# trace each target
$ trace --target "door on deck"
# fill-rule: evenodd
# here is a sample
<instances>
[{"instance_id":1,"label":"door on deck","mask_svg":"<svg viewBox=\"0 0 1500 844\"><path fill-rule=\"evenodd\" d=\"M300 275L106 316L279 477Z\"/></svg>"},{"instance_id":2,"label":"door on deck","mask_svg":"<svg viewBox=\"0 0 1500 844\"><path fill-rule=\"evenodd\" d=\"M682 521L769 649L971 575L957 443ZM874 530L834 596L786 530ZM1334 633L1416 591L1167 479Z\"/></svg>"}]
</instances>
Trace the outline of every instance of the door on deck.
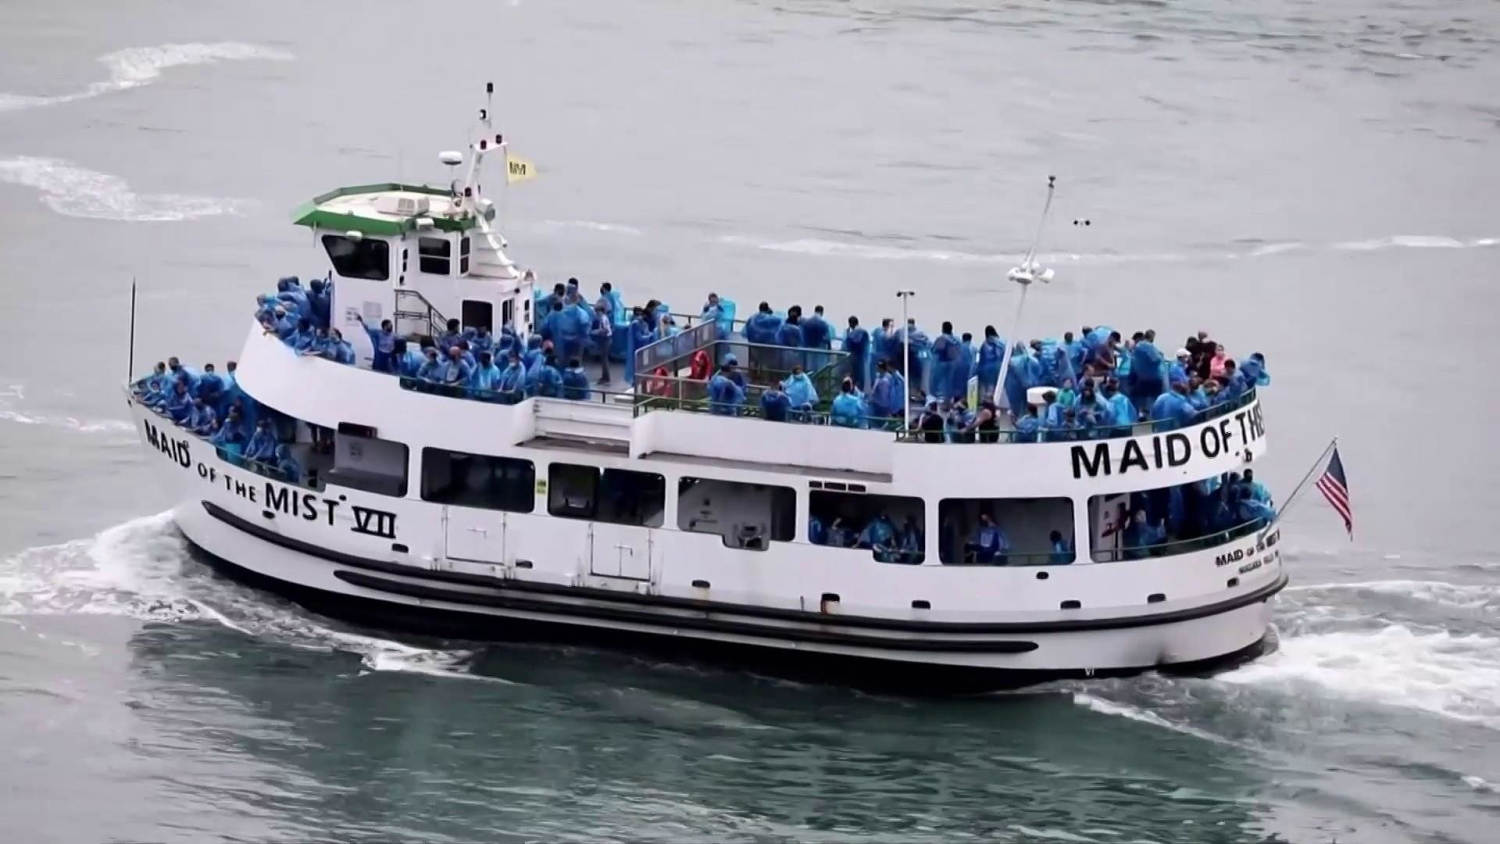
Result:
<instances>
[{"instance_id":1,"label":"door on deck","mask_svg":"<svg viewBox=\"0 0 1500 844\"><path fill-rule=\"evenodd\" d=\"M506 513L463 507L448 507L446 523L446 556L452 559L484 563L501 564L505 562Z\"/></svg>"},{"instance_id":2,"label":"door on deck","mask_svg":"<svg viewBox=\"0 0 1500 844\"><path fill-rule=\"evenodd\" d=\"M492 303L486 301L466 300L462 301L460 318L462 326L466 328L477 328L482 326L492 331L496 328L493 323L493 308Z\"/></svg>"},{"instance_id":3,"label":"door on deck","mask_svg":"<svg viewBox=\"0 0 1500 844\"><path fill-rule=\"evenodd\" d=\"M590 573L597 576L613 577L645 581L651 578L651 559L653 548L652 531L648 528L602 523L592 523L589 530L590 552Z\"/></svg>"}]
</instances>

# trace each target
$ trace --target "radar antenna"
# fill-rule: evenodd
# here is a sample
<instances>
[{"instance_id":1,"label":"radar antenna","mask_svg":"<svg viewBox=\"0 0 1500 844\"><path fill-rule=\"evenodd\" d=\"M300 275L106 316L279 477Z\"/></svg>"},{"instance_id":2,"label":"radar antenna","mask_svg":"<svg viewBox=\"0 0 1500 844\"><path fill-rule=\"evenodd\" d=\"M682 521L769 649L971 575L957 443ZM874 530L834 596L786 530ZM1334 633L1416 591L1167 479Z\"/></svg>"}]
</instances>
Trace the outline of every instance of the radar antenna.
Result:
<instances>
[{"instance_id":1,"label":"radar antenna","mask_svg":"<svg viewBox=\"0 0 1500 844\"><path fill-rule=\"evenodd\" d=\"M1004 394L1004 385L1013 350L1020 341L1019 332L1027 293L1034 281L1049 283L1055 275L1052 269L1043 267L1037 259L1036 254L1050 211L1055 189L1056 177L1049 174L1046 199L1037 230L1030 247L1019 265L1010 269L1007 275L1008 279L1021 285L1021 293L1010 335L1006 338L1001 367L992 398L998 407ZM1020 415L1026 408L1010 408L1012 415Z\"/></svg>"}]
</instances>

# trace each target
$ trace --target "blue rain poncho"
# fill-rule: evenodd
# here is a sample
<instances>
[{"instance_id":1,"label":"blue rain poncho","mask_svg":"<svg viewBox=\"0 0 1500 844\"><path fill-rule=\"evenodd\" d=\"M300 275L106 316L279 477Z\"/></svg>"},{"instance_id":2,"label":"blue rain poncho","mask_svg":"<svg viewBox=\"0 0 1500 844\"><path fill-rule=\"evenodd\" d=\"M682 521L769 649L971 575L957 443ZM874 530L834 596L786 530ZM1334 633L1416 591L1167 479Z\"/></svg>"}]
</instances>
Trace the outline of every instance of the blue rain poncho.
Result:
<instances>
[{"instance_id":1,"label":"blue rain poncho","mask_svg":"<svg viewBox=\"0 0 1500 844\"><path fill-rule=\"evenodd\" d=\"M290 483L299 483L302 476L301 464L294 458L289 447L284 444L278 447L276 451L276 470L282 479Z\"/></svg>"},{"instance_id":2,"label":"blue rain poncho","mask_svg":"<svg viewBox=\"0 0 1500 844\"><path fill-rule=\"evenodd\" d=\"M778 389L768 389L761 394L760 405L762 415L766 420L782 422L787 420L790 407L790 402L786 395Z\"/></svg>"},{"instance_id":3,"label":"blue rain poncho","mask_svg":"<svg viewBox=\"0 0 1500 844\"><path fill-rule=\"evenodd\" d=\"M872 416L883 417L898 416L902 411L904 400L898 390L896 378L891 372L881 373L876 377L871 389L869 399L869 411Z\"/></svg>"},{"instance_id":4,"label":"blue rain poncho","mask_svg":"<svg viewBox=\"0 0 1500 844\"><path fill-rule=\"evenodd\" d=\"M1016 433L1016 440L1020 442L1036 442L1041 427L1040 420L1034 415L1027 413L1018 418L1015 425Z\"/></svg>"},{"instance_id":5,"label":"blue rain poncho","mask_svg":"<svg viewBox=\"0 0 1500 844\"><path fill-rule=\"evenodd\" d=\"M845 427L865 427L866 406L860 397L851 392L842 392L832 401L831 414L833 424Z\"/></svg>"},{"instance_id":6,"label":"blue rain poncho","mask_svg":"<svg viewBox=\"0 0 1500 844\"><path fill-rule=\"evenodd\" d=\"M585 400L589 397L590 389L589 380L586 372L580 367L567 367L562 374L562 396L567 399L574 400Z\"/></svg>"},{"instance_id":7,"label":"blue rain poncho","mask_svg":"<svg viewBox=\"0 0 1500 844\"><path fill-rule=\"evenodd\" d=\"M1164 358L1155 345L1149 341L1141 340L1133 349L1130 379L1133 387L1130 391L1138 406L1147 406L1161 394L1164 388L1163 373Z\"/></svg>"},{"instance_id":8,"label":"blue rain poncho","mask_svg":"<svg viewBox=\"0 0 1500 844\"><path fill-rule=\"evenodd\" d=\"M931 348L932 361L928 392L932 395L945 400L954 398L953 387L956 381L955 372L959 363L959 340L950 332L941 333L932 341Z\"/></svg>"},{"instance_id":9,"label":"blue rain poncho","mask_svg":"<svg viewBox=\"0 0 1500 844\"><path fill-rule=\"evenodd\" d=\"M850 376L857 388L864 389L869 382L870 376L869 362L870 344L869 332L859 326L849 328L843 339L842 348L848 355Z\"/></svg>"},{"instance_id":10,"label":"blue rain poncho","mask_svg":"<svg viewBox=\"0 0 1500 844\"><path fill-rule=\"evenodd\" d=\"M782 389L786 394L793 408L801 410L816 404L819 398L817 391L806 373L794 373L781 383Z\"/></svg>"},{"instance_id":11,"label":"blue rain poncho","mask_svg":"<svg viewBox=\"0 0 1500 844\"><path fill-rule=\"evenodd\" d=\"M731 379L721 372L714 375L708 386L708 393L711 404L710 409L712 413L722 415L735 415L745 398L745 392Z\"/></svg>"},{"instance_id":12,"label":"blue rain poncho","mask_svg":"<svg viewBox=\"0 0 1500 844\"><path fill-rule=\"evenodd\" d=\"M372 370L384 372L390 372L395 370L392 355L397 337L395 332L369 326L361 321L361 325L368 336L372 345Z\"/></svg>"},{"instance_id":13,"label":"blue rain poncho","mask_svg":"<svg viewBox=\"0 0 1500 844\"><path fill-rule=\"evenodd\" d=\"M489 396L496 388L501 376L501 369L493 364L485 365L481 363L475 367L471 373L468 385L472 393L480 397Z\"/></svg>"},{"instance_id":14,"label":"blue rain poncho","mask_svg":"<svg viewBox=\"0 0 1500 844\"><path fill-rule=\"evenodd\" d=\"M931 367L931 348L932 344L925 332L913 324L905 332L905 337L897 337L903 343L909 343L910 351L908 363L908 369L910 376L919 386L924 385L926 392L931 393L931 382L923 378Z\"/></svg>"},{"instance_id":15,"label":"blue rain poncho","mask_svg":"<svg viewBox=\"0 0 1500 844\"><path fill-rule=\"evenodd\" d=\"M770 345L776 345L778 333L783 321L781 317L769 312L757 312L747 320L744 330L746 340L751 343Z\"/></svg>"},{"instance_id":16,"label":"blue rain poncho","mask_svg":"<svg viewBox=\"0 0 1500 844\"><path fill-rule=\"evenodd\" d=\"M271 462L276 458L277 440L269 424L262 426L258 425L245 448L244 455L246 459L259 462Z\"/></svg>"},{"instance_id":17,"label":"blue rain poncho","mask_svg":"<svg viewBox=\"0 0 1500 844\"><path fill-rule=\"evenodd\" d=\"M535 395L543 397L560 397L562 388L562 375L556 366L544 362L537 369L535 379Z\"/></svg>"},{"instance_id":18,"label":"blue rain poncho","mask_svg":"<svg viewBox=\"0 0 1500 844\"><path fill-rule=\"evenodd\" d=\"M995 336L987 336L979 347L976 358L975 373L978 384L978 396L981 401L995 399L995 389L999 380L999 373L1004 354L1004 341ZM1016 364L1013 358L1011 365Z\"/></svg>"},{"instance_id":19,"label":"blue rain poncho","mask_svg":"<svg viewBox=\"0 0 1500 844\"><path fill-rule=\"evenodd\" d=\"M195 403L188 417L185 427L194 433L203 436L209 436L215 433L217 426L217 417L213 407L206 404L199 405Z\"/></svg>"},{"instance_id":20,"label":"blue rain poncho","mask_svg":"<svg viewBox=\"0 0 1500 844\"><path fill-rule=\"evenodd\" d=\"M527 373L524 367L518 361L509 364L500 373L496 388L505 400L511 403L518 401L524 396L527 386Z\"/></svg>"},{"instance_id":21,"label":"blue rain poncho","mask_svg":"<svg viewBox=\"0 0 1500 844\"><path fill-rule=\"evenodd\" d=\"M824 318L815 313L802 320L800 324L801 334L801 345L808 348L821 349L831 349L831 327Z\"/></svg>"},{"instance_id":22,"label":"blue rain poncho","mask_svg":"<svg viewBox=\"0 0 1500 844\"><path fill-rule=\"evenodd\" d=\"M1257 352L1251 354L1240 366L1239 372L1243 373L1249 383L1258 386L1270 386L1271 378L1265 367L1264 357L1261 353Z\"/></svg>"},{"instance_id":23,"label":"blue rain poncho","mask_svg":"<svg viewBox=\"0 0 1500 844\"><path fill-rule=\"evenodd\" d=\"M1196 411L1186 399L1174 392L1169 391L1161 394L1151 406L1149 415L1153 425L1153 430L1159 431L1173 429L1190 423Z\"/></svg>"},{"instance_id":24,"label":"blue rain poncho","mask_svg":"<svg viewBox=\"0 0 1500 844\"><path fill-rule=\"evenodd\" d=\"M898 367L900 363L901 345L899 331L888 331L882 327L876 329L871 333L872 349L875 363L884 360L893 367Z\"/></svg>"},{"instance_id":25,"label":"blue rain poncho","mask_svg":"<svg viewBox=\"0 0 1500 844\"><path fill-rule=\"evenodd\" d=\"M180 383L174 387L164 404L164 408L175 423L184 424L189 418L192 413L194 400L186 386Z\"/></svg>"}]
</instances>

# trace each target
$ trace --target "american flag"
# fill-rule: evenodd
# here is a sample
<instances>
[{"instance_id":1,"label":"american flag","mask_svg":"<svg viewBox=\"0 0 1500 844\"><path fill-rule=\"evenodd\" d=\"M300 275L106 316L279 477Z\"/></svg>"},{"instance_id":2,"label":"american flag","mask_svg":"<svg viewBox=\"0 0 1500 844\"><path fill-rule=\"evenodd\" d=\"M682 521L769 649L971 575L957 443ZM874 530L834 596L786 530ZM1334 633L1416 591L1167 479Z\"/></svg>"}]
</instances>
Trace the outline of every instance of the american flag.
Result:
<instances>
[{"instance_id":1,"label":"american flag","mask_svg":"<svg viewBox=\"0 0 1500 844\"><path fill-rule=\"evenodd\" d=\"M1352 541L1352 511L1346 478L1340 457L1335 446L1323 473L1316 483L1317 487L1333 508L1340 514Z\"/></svg>"}]
</instances>

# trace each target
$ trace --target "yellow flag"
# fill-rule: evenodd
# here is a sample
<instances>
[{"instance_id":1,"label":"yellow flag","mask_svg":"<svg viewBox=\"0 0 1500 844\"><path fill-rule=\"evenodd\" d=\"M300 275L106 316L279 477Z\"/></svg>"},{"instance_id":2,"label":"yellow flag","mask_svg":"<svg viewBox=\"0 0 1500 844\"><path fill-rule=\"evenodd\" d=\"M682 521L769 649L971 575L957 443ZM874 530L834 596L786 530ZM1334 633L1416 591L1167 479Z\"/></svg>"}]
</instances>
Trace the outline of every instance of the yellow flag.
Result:
<instances>
[{"instance_id":1,"label":"yellow flag","mask_svg":"<svg viewBox=\"0 0 1500 844\"><path fill-rule=\"evenodd\" d=\"M533 179L537 174L536 166L531 161L508 155L506 160L507 168L506 179L508 184Z\"/></svg>"}]
</instances>

